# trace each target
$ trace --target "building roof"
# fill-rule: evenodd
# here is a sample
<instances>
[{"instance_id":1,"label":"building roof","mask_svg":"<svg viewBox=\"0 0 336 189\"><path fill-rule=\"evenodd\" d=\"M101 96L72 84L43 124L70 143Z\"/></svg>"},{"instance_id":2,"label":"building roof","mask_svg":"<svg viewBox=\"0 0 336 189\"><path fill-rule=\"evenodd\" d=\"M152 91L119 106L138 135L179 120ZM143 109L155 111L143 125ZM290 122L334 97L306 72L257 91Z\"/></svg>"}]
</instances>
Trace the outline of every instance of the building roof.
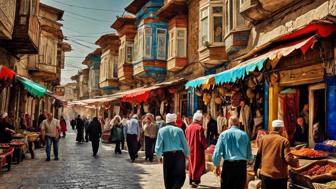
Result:
<instances>
[{"instance_id":1,"label":"building roof","mask_svg":"<svg viewBox=\"0 0 336 189\"><path fill-rule=\"evenodd\" d=\"M116 30L119 30L120 29L126 24L135 24L136 18L134 15L125 15L127 16L117 17L117 18L115 22L111 25L111 29L112 28Z\"/></svg>"},{"instance_id":2,"label":"building roof","mask_svg":"<svg viewBox=\"0 0 336 189\"><path fill-rule=\"evenodd\" d=\"M119 36L117 34L113 33L109 34L106 34L99 37L99 38L95 43L96 45L103 46L104 43L106 43L106 41L111 40L119 40Z\"/></svg>"},{"instance_id":3,"label":"building roof","mask_svg":"<svg viewBox=\"0 0 336 189\"><path fill-rule=\"evenodd\" d=\"M126 11L130 13L135 14L150 0L133 0L125 9Z\"/></svg>"},{"instance_id":4,"label":"building roof","mask_svg":"<svg viewBox=\"0 0 336 189\"><path fill-rule=\"evenodd\" d=\"M60 9L54 7L41 3L40 2L40 7L43 8L44 8L48 11L52 13L57 15L58 20L61 20L64 14L64 11Z\"/></svg>"}]
</instances>

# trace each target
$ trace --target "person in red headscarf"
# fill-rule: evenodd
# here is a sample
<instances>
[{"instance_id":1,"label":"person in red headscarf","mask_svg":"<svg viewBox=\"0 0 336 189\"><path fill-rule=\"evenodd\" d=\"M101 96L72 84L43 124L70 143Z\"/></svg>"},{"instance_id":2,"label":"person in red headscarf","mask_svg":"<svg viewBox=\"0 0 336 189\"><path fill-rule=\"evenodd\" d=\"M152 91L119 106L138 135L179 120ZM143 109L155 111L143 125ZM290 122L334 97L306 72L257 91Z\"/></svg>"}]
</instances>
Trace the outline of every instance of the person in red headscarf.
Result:
<instances>
[{"instance_id":1,"label":"person in red headscarf","mask_svg":"<svg viewBox=\"0 0 336 189\"><path fill-rule=\"evenodd\" d=\"M177 116L176 125L177 127L182 129L185 134L186 126L185 124L182 120L182 118L180 113L178 113Z\"/></svg>"}]
</instances>

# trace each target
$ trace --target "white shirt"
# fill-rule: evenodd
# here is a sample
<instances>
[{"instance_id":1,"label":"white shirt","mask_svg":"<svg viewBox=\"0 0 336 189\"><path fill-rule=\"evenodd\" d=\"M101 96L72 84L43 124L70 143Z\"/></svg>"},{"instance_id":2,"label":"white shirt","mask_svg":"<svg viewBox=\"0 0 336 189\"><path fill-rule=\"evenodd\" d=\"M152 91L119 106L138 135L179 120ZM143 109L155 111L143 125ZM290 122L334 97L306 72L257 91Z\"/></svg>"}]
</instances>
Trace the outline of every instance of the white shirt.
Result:
<instances>
[{"instance_id":1,"label":"white shirt","mask_svg":"<svg viewBox=\"0 0 336 189\"><path fill-rule=\"evenodd\" d=\"M48 119L47 119L42 122L42 128L45 132L45 135L48 136L52 137L56 137L59 131L58 131L60 128L60 124L58 120L53 118L51 122L50 123Z\"/></svg>"}]
</instances>

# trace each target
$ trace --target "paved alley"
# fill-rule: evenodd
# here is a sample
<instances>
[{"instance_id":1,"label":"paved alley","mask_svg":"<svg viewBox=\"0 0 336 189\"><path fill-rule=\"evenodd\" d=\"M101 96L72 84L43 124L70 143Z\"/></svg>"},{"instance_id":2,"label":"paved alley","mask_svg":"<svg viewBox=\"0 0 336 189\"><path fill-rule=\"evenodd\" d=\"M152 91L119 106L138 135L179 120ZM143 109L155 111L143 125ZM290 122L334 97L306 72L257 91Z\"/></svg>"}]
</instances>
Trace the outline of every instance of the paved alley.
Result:
<instances>
[{"instance_id":1,"label":"paved alley","mask_svg":"<svg viewBox=\"0 0 336 189\"><path fill-rule=\"evenodd\" d=\"M116 189L120 188L138 189L136 188L155 189L163 188L162 164L144 162L142 157L133 164L131 164L126 150L122 155L114 155L114 146L110 144L101 144L97 158L92 157L91 148L91 143L76 144L75 139L75 134L70 131L65 139L62 138L60 142L60 161L54 161L52 156L51 162L46 162L44 149L36 149L37 157L32 161L28 153L26 159L18 165L13 165L11 172L2 172L0 176L0 189L34 189L39 188L43 189L56 188L64 189L69 188L112 188ZM209 173L202 177L203 185L199 188L215 188L217 180L213 173ZM184 188L188 188L188 177Z\"/></svg>"}]
</instances>

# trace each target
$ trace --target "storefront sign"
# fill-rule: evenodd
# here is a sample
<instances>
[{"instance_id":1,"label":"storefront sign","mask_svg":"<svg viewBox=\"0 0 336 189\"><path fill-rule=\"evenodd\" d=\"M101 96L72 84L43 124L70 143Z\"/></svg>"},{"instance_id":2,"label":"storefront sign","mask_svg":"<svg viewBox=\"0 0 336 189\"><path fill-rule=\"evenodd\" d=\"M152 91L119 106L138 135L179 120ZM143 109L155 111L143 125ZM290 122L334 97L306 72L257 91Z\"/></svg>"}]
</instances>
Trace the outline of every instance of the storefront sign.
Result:
<instances>
[{"instance_id":1,"label":"storefront sign","mask_svg":"<svg viewBox=\"0 0 336 189\"><path fill-rule=\"evenodd\" d=\"M308 66L296 69L288 70L284 71L280 71L280 85L283 86L293 86L305 84L314 83L318 82L323 81L324 77L324 69L321 63L316 65Z\"/></svg>"}]
</instances>

